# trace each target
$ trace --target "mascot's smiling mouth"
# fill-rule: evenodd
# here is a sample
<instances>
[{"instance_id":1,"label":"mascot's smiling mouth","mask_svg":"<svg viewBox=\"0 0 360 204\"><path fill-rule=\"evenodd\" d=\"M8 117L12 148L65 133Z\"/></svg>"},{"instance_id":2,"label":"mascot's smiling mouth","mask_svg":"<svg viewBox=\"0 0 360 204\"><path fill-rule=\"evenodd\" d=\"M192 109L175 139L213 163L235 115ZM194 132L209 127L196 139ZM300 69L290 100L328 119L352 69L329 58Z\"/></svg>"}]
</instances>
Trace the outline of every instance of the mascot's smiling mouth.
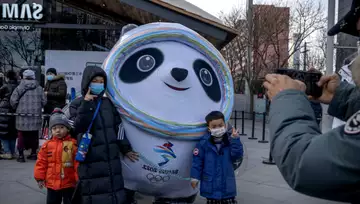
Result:
<instances>
[{"instance_id":1,"label":"mascot's smiling mouth","mask_svg":"<svg viewBox=\"0 0 360 204\"><path fill-rule=\"evenodd\" d=\"M181 88L170 85L165 82L164 82L168 87L174 90L179 91L184 91L189 89L191 87L185 88Z\"/></svg>"}]
</instances>

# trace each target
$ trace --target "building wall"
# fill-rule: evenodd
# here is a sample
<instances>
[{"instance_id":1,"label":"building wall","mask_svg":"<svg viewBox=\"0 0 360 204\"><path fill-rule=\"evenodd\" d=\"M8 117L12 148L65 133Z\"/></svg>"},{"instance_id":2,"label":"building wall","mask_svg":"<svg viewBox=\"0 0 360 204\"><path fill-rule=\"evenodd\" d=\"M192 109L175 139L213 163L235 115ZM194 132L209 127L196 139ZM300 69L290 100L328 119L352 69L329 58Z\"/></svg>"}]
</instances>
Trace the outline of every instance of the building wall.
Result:
<instances>
[{"instance_id":1,"label":"building wall","mask_svg":"<svg viewBox=\"0 0 360 204\"><path fill-rule=\"evenodd\" d=\"M272 5L254 5L254 30L255 28L254 35L254 46L253 51L254 69L256 70L261 69L258 77L264 77L268 73L278 68L285 62L285 67L287 64L289 52L289 27L290 9L287 7L276 7ZM273 35L271 39L267 39L272 35ZM257 33L257 29L261 33Z\"/></svg>"},{"instance_id":2,"label":"building wall","mask_svg":"<svg viewBox=\"0 0 360 204\"><path fill-rule=\"evenodd\" d=\"M260 78L271 72L280 67L285 62L283 66L287 66L289 51L289 27L290 9L286 7L276 7L272 5L254 5L254 24L253 43L254 41L252 57L253 55L253 72ZM237 37L223 49L223 54L227 61L234 78L235 90L238 93L245 93L245 83L240 82L237 80L243 80L243 71L246 70L247 56L247 45L248 41L247 32L247 21L240 19L237 24L237 29L240 31ZM256 83L255 93L261 89L261 82ZM270 41L269 36L274 36ZM258 55L259 52L263 54Z\"/></svg>"}]
</instances>

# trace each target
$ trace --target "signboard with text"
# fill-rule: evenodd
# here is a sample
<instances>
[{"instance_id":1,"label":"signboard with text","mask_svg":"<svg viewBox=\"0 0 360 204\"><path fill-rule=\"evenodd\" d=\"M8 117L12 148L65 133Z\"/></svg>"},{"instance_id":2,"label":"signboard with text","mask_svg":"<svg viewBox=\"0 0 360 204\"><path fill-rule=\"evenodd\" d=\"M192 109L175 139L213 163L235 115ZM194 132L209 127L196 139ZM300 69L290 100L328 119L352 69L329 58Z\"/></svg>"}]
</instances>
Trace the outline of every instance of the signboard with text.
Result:
<instances>
[{"instance_id":1,"label":"signboard with text","mask_svg":"<svg viewBox=\"0 0 360 204\"><path fill-rule=\"evenodd\" d=\"M39 20L43 18L43 6L40 4L35 3L29 4L18 4L12 3L14 4L6 3L2 3L4 4L0 4L1 8L1 14L2 20L26 20L24 19L31 20Z\"/></svg>"},{"instance_id":2,"label":"signboard with text","mask_svg":"<svg viewBox=\"0 0 360 204\"><path fill-rule=\"evenodd\" d=\"M43 13L43 6L37 3L25 4L20 4L12 3L14 4L6 3L2 3L0 6L0 31L34 31L34 23L40 23L44 16Z\"/></svg>"}]
</instances>

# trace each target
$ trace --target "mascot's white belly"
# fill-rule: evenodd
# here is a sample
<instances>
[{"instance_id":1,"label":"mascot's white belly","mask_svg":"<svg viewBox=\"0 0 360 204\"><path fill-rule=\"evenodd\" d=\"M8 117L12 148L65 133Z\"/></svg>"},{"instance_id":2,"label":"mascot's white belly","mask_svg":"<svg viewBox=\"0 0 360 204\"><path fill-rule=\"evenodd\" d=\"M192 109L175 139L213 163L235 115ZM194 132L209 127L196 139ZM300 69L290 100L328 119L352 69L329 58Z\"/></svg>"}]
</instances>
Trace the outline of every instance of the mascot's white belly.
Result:
<instances>
[{"instance_id":1,"label":"mascot's white belly","mask_svg":"<svg viewBox=\"0 0 360 204\"><path fill-rule=\"evenodd\" d=\"M123 124L128 138L134 150L141 155L140 160L136 162L132 162L126 158L122 159L123 167L123 173L125 181L125 187L128 189L135 190L141 193L155 196L172 198L179 197L187 197L195 194L198 190L191 187L189 178L192 161L192 151L195 147L196 141L185 141L161 138L143 131L127 122L123 119ZM165 147L168 142L174 145L170 148ZM171 152L172 149L175 159Z\"/></svg>"}]
</instances>

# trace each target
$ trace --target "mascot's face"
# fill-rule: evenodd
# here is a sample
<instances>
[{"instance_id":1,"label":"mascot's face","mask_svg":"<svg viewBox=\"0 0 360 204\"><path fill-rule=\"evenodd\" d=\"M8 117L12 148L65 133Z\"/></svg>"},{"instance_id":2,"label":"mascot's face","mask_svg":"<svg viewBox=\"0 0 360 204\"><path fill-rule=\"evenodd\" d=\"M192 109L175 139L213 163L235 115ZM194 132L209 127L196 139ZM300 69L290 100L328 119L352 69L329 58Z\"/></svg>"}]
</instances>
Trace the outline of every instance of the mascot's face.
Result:
<instances>
[{"instance_id":1,"label":"mascot's face","mask_svg":"<svg viewBox=\"0 0 360 204\"><path fill-rule=\"evenodd\" d=\"M119 87L123 98L131 103L137 109L147 114L165 121L173 121L179 123L192 123L203 122L206 115L213 110L219 110L221 105L222 95L218 77L209 60L199 52L184 44L173 41L161 41L144 45L130 53L126 55L125 61L120 65L121 67L114 77L118 77Z\"/></svg>"}]
</instances>

